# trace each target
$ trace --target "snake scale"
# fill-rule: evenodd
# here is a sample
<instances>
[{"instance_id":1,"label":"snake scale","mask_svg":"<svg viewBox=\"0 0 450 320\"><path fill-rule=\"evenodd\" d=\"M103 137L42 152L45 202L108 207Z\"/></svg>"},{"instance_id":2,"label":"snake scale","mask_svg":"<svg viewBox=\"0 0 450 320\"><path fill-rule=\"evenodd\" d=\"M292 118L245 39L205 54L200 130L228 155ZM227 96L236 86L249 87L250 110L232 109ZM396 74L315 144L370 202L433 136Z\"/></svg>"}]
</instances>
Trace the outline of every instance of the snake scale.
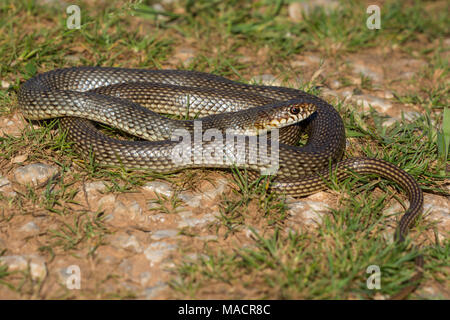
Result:
<instances>
[{"instance_id":1,"label":"snake scale","mask_svg":"<svg viewBox=\"0 0 450 320\"><path fill-rule=\"evenodd\" d=\"M306 120L280 129L279 158L279 166L276 177L271 185L272 190L295 196L304 196L327 188L327 181L333 173L340 181L353 173L374 174L395 182L407 192L410 205L398 224L396 239L402 242L412 223L422 211L423 195L421 189L413 177L393 164L379 159L365 158L354 158L342 160L346 140L343 120L334 107L317 97L293 88L244 84L211 74L193 71L131 69L107 67L72 67L39 74L23 84L18 93L19 107L28 119L41 119L61 117L60 124L68 130L68 137L84 155L94 152L96 161L101 163L151 169L160 172L165 172L194 167L230 167L222 162L175 164L169 158L177 142L170 139L174 131L180 127L192 132L193 128L192 121L173 120L155 113L174 114L185 114L190 117L200 117L204 129L233 125L239 127L239 119L255 119L265 115L266 111L251 111L266 106L299 103L302 115ZM90 120L101 122L150 141L125 141L112 138L98 131ZM296 140L301 132L306 132L309 138L304 146L296 146ZM260 162L254 163L243 163L250 171L261 170ZM252 152L250 144L245 143L245 155ZM269 140L268 151L273 147Z\"/></svg>"}]
</instances>

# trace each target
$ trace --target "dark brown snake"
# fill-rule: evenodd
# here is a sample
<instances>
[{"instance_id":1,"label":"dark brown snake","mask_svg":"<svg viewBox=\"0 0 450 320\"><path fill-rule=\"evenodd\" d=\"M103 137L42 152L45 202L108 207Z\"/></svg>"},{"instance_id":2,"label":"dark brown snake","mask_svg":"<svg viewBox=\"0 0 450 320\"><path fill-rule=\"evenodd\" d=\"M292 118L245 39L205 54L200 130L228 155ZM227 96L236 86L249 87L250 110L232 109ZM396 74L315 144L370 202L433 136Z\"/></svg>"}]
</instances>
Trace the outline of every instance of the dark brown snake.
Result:
<instances>
[{"instance_id":1,"label":"dark brown snake","mask_svg":"<svg viewBox=\"0 0 450 320\"><path fill-rule=\"evenodd\" d=\"M278 170L275 179L271 185L272 190L294 196L304 196L327 188L327 182L333 173L339 181L355 173L374 174L395 182L407 192L410 206L400 220L396 233L396 239L401 243L413 221L420 215L423 204L423 193L414 178L400 168L383 160L368 158L354 158L342 160L346 141L343 121L337 111L329 104L317 97L292 88L242 84L222 77L200 72L175 70L150 70L98 67L77 67L55 70L35 76L21 86L18 97L21 111L28 119L41 119L62 117L60 124L68 130L68 137L85 156L93 153L97 162L135 168L145 168L161 172L168 172L185 168L206 167L231 167L224 159L195 162L195 153L209 148L209 144L191 145L193 151L186 164L174 163L171 157L174 147L180 142L170 140L175 130L182 128L191 133L194 129L193 121L173 120L155 113L186 115L192 117L199 116L202 123L202 130L217 128L224 129L232 126L240 130L249 123L257 129L269 123L260 119L273 116L272 106L286 106L297 105L302 119L315 111L310 117L300 123L285 127L280 130L280 141L278 149ZM151 141L126 141L114 139L98 131L90 120L113 126L129 133ZM251 171L262 170L267 164L258 153L258 160L255 164L245 160L240 167L245 167ZM246 136L244 152L246 159L261 143L251 144ZM307 143L301 147L296 145L300 132L308 133ZM226 153L231 154L236 150L225 144ZM273 149L272 140L268 140L268 154Z\"/></svg>"}]
</instances>

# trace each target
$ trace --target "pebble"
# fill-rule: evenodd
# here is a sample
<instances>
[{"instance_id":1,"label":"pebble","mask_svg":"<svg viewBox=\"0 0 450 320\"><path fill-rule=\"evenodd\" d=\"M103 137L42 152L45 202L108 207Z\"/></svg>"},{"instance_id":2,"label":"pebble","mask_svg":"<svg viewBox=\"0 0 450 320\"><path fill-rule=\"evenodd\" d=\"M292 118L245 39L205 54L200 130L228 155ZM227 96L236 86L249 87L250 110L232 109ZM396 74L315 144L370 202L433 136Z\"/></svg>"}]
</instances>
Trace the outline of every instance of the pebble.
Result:
<instances>
[{"instance_id":1,"label":"pebble","mask_svg":"<svg viewBox=\"0 0 450 320\"><path fill-rule=\"evenodd\" d=\"M11 159L11 163L13 164L22 163L26 161L28 157L28 155L19 155Z\"/></svg>"},{"instance_id":2,"label":"pebble","mask_svg":"<svg viewBox=\"0 0 450 320\"><path fill-rule=\"evenodd\" d=\"M105 208L114 204L115 204L116 200L116 196L111 194L110 194L101 198L98 202L98 208L101 209L105 209Z\"/></svg>"},{"instance_id":3,"label":"pebble","mask_svg":"<svg viewBox=\"0 0 450 320\"><path fill-rule=\"evenodd\" d=\"M431 286L427 286L420 288L419 294L422 298L423 299L436 300L440 300L444 299L441 292L435 288Z\"/></svg>"},{"instance_id":4,"label":"pebble","mask_svg":"<svg viewBox=\"0 0 450 320\"><path fill-rule=\"evenodd\" d=\"M171 187L169 183L160 181L153 181L146 183L142 188L147 191L153 191L151 192L157 193L169 198L170 197L174 194L173 188Z\"/></svg>"},{"instance_id":5,"label":"pebble","mask_svg":"<svg viewBox=\"0 0 450 320\"><path fill-rule=\"evenodd\" d=\"M167 238L173 238L177 236L179 232L178 230L174 229L168 229L166 230L158 230L154 232L151 236L151 239L154 240L159 240Z\"/></svg>"},{"instance_id":6,"label":"pebble","mask_svg":"<svg viewBox=\"0 0 450 320\"><path fill-rule=\"evenodd\" d=\"M151 244L144 250L144 254L147 259L150 263L151 268L155 263L158 263L162 261L169 253L177 248L177 246L175 245L164 242L156 242Z\"/></svg>"},{"instance_id":7,"label":"pebble","mask_svg":"<svg viewBox=\"0 0 450 320\"><path fill-rule=\"evenodd\" d=\"M361 74L366 77L367 77L376 82L380 82L383 78L383 75L378 72L375 71L364 65L359 63L355 63L353 66L353 72L356 74Z\"/></svg>"},{"instance_id":8,"label":"pebble","mask_svg":"<svg viewBox=\"0 0 450 320\"><path fill-rule=\"evenodd\" d=\"M128 216L127 215L127 208L123 202L119 201L118 201L114 203L115 205L110 215L108 215L108 221L114 220L115 219L121 216L124 217Z\"/></svg>"},{"instance_id":9,"label":"pebble","mask_svg":"<svg viewBox=\"0 0 450 320\"><path fill-rule=\"evenodd\" d=\"M405 111L407 112L403 112L403 117L404 115L405 120L412 122L416 120L417 119L422 116L422 114L418 112L414 111Z\"/></svg>"},{"instance_id":10,"label":"pebble","mask_svg":"<svg viewBox=\"0 0 450 320\"><path fill-rule=\"evenodd\" d=\"M8 197L13 197L17 195L17 193L16 192L12 190L12 186L9 180L5 177L0 176L0 193L1 193Z\"/></svg>"},{"instance_id":11,"label":"pebble","mask_svg":"<svg viewBox=\"0 0 450 320\"><path fill-rule=\"evenodd\" d=\"M88 195L95 192L102 193L106 192L107 190L107 186L105 182L101 181L96 181L94 182L89 182L84 184L84 188L86 192Z\"/></svg>"},{"instance_id":12,"label":"pebble","mask_svg":"<svg viewBox=\"0 0 450 320\"><path fill-rule=\"evenodd\" d=\"M387 99L393 99L394 97L394 93L391 91L388 90L384 91L384 98Z\"/></svg>"},{"instance_id":13,"label":"pebble","mask_svg":"<svg viewBox=\"0 0 450 320\"><path fill-rule=\"evenodd\" d=\"M289 18L293 21L299 21L303 20L303 14L308 15L312 13L316 8L321 7L324 9L325 13L328 13L335 9L339 4L339 2L334 0L309 0L301 2L294 2L288 5L288 12Z\"/></svg>"},{"instance_id":14,"label":"pebble","mask_svg":"<svg viewBox=\"0 0 450 320\"><path fill-rule=\"evenodd\" d=\"M289 209L289 214L295 216L299 215L302 219L302 223L306 225L316 225L322 223L322 219L323 215L329 212L329 206L325 203L316 201L308 200L302 200L293 202L287 204Z\"/></svg>"},{"instance_id":15,"label":"pebble","mask_svg":"<svg viewBox=\"0 0 450 320\"><path fill-rule=\"evenodd\" d=\"M144 272L143 272L139 275L140 281L139 281L142 286L148 285L146 284L150 281L151 277L151 273L147 271L146 271Z\"/></svg>"},{"instance_id":16,"label":"pebble","mask_svg":"<svg viewBox=\"0 0 450 320\"><path fill-rule=\"evenodd\" d=\"M138 203L137 201L132 201L129 206L128 208L129 210L130 218L133 220L137 219L141 220L143 217L143 211L141 207Z\"/></svg>"},{"instance_id":17,"label":"pebble","mask_svg":"<svg viewBox=\"0 0 450 320\"><path fill-rule=\"evenodd\" d=\"M190 191L186 191L182 192L178 195L178 198L191 207L195 208L200 207L203 201L214 201L219 196L225 192L228 182L225 178L220 178L215 182L215 186L210 186L212 187L202 193L194 193Z\"/></svg>"},{"instance_id":18,"label":"pebble","mask_svg":"<svg viewBox=\"0 0 450 320\"><path fill-rule=\"evenodd\" d=\"M66 284L68 279L72 274L67 267L64 267L59 269L57 274L59 277L59 279L62 284Z\"/></svg>"},{"instance_id":19,"label":"pebble","mask_svg":"<svg viewBox=\"0 0 450 320\"><path fill-rule=\"evenodd\" d=\"M10 87L10 83L6 81L2 80L1 83L1 87L4 89L8 89Z\"/></svg>"},{"instance_id":20,"label":"pebble","mask_svg":"<svg viewBox=\"0 0 450 320\"><path fill-rule=\"evenodd\" d=\"M125 249L138 253L139 253L143 251L139 242L137 238L133 235L123 234L118 234L120 235L111 236L107 238L110 242L113 247Z\"/></svg>"},{"instance_id":21,"label":"pebble","mask_svg":"<svg viewBox=\"0 0 450 320\"><path fill-rule=\"evenodd\" d=\"M145 289L143 293L146 299L153 299L162 291L168 288L168 286L166 283L162 282L158 282L156 285Z\"/></svg>"},{"instance_id":22,"label":"pebble","mask_svg":"<svg viewBox=\"0 0 450 320\"><path fill-rule=\"evenodd\" d=\"M375 108L380 109L380 111L385 113L386 112L392 107L392 103L390 101L375 96L369 95L356 95L352 97L352 99L357 105L361 105L364 109L368 109L371 106Z\"/></svg>"},{"instance_id":23,"label":"pebble","mask_svg":"<svg viewBox=\"0 0 450 320\"><path fill-rule=\"evenodd\" d=\"M178 225L179 228L187 227L191 227L202 226L208 223L213 222L216 220L216 215L210 213L206 213L208 214L204 214L201 218L196 218L186 217L181 219L183 220L179 222Z\"/></svg>"},{"instance_id":24,"label":"pebble","mask_svg":"<svg viewBox=\"0 0 450 320\"><path fill-rule=\"evenodd\" d=\"M388 127L396 123L397 121L398 123L398 119L392 117L388 117L388 118L382 120L383 122L382 121L382 126L387 127Z\"/></svg>"},{"instance_id":25,"label":"pebble","mask_svg":"<svg viewBox=\"0 0 450 320\"><path fill-rule=\"evenodd\" d=\"M408 71L406 72L401 72L399 76L400 79L408 80L412 79L415 75L416 73L412 71Z\"/></svg>"},{"instance_id":26,"label":"pebble","mask_svg":"<svg viewBox=\"0 0 450 320\"><path fill-rule=\"evenodd\" d=\"M155 215L150 215L148 216L151 221L160 223L164 223L166 221L166 217L165 214L157 214Z\"/></svg>"},{"instance_id":27,"label":"pebble","mask_svg":"<svg viewBox=\"0 0 450 320\"><path fill-rule=\"evenodd\" d=\"M333 89L339 89L342 85L342 83L338 80L333 80L332 82L331 80L330 87Z\"/></svg>"},{"instance_id":28,"label":"pebble","mask_svg":"<svg viewBox=\"0 0 450 320\"><path fill-rule=\"evenodd\" d=\"M184 191L179 194L178 197L181 200L189 206L195 208L199 207L201 203L202 197L202 195L200 194L195 194L189 191Z\"/></svg>"},{"instance_id":29,"label":"pebble","mask_svg":"<svg viewBox=\"0 0 450 320\"><path fill-rule=\"evenodd\" d=\"M350 99L353 97L353 91L349 90L345 90L341 92L340 93L341 97L345 100Z\"/></svg>"},{"instance_id":30,"label":"pebble","mask_svg":"<svg viewBox=\"0 0 450 320\"><path fill-rule=\"evenodd\" d=\"M424 213L428 212L430 213L426 216L430 219L437 222L437 227L440 232L439 233L440 240L444 241L445 239L444 235L450 233L450 199L438 195L424 194Z\"/></svg>"},{"instance_id":31,"label":"pebble","mask_svg":"<svg viewBox=\"0 0 450 320\"><path fill-rule=\"evenodd\" d=\"M29 222L22 226L19 230L28 234L27 236L31 234L38 234L40 230L38 226L32 221Z\"/></svg>"},{"instance_id":32,"label":"pebble","mask_svg":"<svg viewBox=\"0 0 450 320\"><path fill-rule=\"evenodd\" d=\"M8 266L8 271L23 271L25 272L29 270L32 279L36 281L37 280L42 280L46 277L47 273L47 269L45 259L39 256L35 255L13 255L9 256L0 256L0 263L4 264Z\"/></svg>"},{"instance_id":33,"label":"pebble","mask_svg":"<svg viewBox=\"0 0 450 320\"><path fill-rule=\"evenodd\" d=\"M81 59L80 55L76 54L72 54L74 55L66 55L65 54L64 59L67 61L71 63L79 63Z\"/></svg>"},{"instance_id":34,"label":"pebble","mask_svg":"<svg viewBox=\"0 0 450 320\"><path fill-rule=\"evenodd\" d=\"M31 184L35 186L44 184L48 182L52 177L56 175L58 171L57 167L41 163L35 163L20 167L14 170L14 174L16 181L22 184Z\"/></svg>"},{"instance_id":35,"label":"pebble","mask_svg":"<svg viewBox=\"0 0 450 320\"><path fill-rule=\"evenodd\" d=\"M207 191L203 193L203 198L209 198L210 200L214 200L219 196L224 193L225 190L228 184L228 183L227 179L223 178L218 178L215 183L215 187L211 188Z\"/></svg>"},{"instance_id":36,"label":"pebble","mask_svg":"<svg viewBox=\"0 0 450 320\"><path fill-rule=\"evenodd\" d=\"M119 266L118 266L121 271L125 273L130 274L133 268L133 264L127 259L123 259Z\"/></svg>"},{"instance_id":37,"label":"pebble","mask_svg":"<svg viewBox=\"0 0 450 320\"><path fill-rule=\"evenodd\" d=\"M143 211L139 204L138 205L137 201L133 200L128 207L123 202L119 201L115 202L115 206L112 212L112 216L115 218L116 217L121 217L127 220L140 220L138 221L144 220Z\"/></svg>"}]
</instances>

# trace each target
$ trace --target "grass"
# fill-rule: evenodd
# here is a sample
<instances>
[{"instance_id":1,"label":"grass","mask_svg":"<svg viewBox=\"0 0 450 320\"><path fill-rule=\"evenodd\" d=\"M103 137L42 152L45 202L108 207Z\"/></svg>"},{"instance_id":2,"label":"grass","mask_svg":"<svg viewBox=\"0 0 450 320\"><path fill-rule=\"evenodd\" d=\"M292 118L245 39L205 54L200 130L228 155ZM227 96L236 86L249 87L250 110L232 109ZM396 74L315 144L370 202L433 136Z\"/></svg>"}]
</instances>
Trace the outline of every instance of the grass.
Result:
<instances>
[{"instance_id":1,"label":"grass","mask_svg":"<svg viewBox=\"0 0 450 320\"><path fill-rule=\"evenodd\" d=\"M414 259L420 252L425 252L426 259L438 254L443 260L434 260L425 269L433 268L442 283L447 283L449 272L444 266L448 266L448 239L424 250L412 247L410 242L400 245L394 244L385 226L395 227L392 217L383 212L389 199L398 197L386 181L362 177L360 182L352 178L342 182L332 181L330 187L342 195L338 209L325 216L318 229L311 232L284 232L277 226L272 236L264 237L253 231L257 240L254 249L237 249L230 252L219 249L205 259L193 264L188 261L177 269L179 280L172 283L174 289L193 298L211 293L211 286L224 283L242 290L231 297L238 299L249 295L245 288L256 298L297 299L325 299L372 298L379 295L389 296L398 292L414 274ZM435 129L430 123L429 114L411 123L395 123L388 127L382 126L382 116L373 111L363 117L352 108L340 112L345 115L346 125L351 141L363 139L368 146L357 152L370 157L381 158L399 165L415 177L425 191L446 193L438 187L448 179L448 175L431 174L429 169L438 159ZM243 204L247 205L251 198L258 199L261 192L261 185L253 186L240 174L236 178L240 196L235 202L224 201L228 205L221 222L229 232L245 224ZM382 288L378 291L369 290L366 285L367 276L366 269L372 265L380 265L382 274ZM422 232L430 228L421 218L414 229ZM265 198L272 206L285 207L283 199L272 200ZM408 152L407 145L418 145L419 152L414 153ZM372 195L378 187L386 194L380 198ZM401 211L393 214L398 220ZM432 267L434 262L443 269ZM269 213L266 206L261 212ZM253 285L255 279L259 279L257 285Z\"/></svg>"},{"instance_id":2,"label":"grass","mask_svg":"<svg viewBox=\"0 0 450 320\"><path fill-rule=\"evenodd\" d=\"M349 102L332 101L344 119L349 143L345 157L364 155L387 160L409 172L428 194L447 195L450 131L447 47L443 41L449 36L448 4L444 1L384 1L381 9L382 30L370 30L365 27L367 3L357 1L343 1L329 11L318 7L297 21L289 18L289 6L293 1L241 1L182 1L160 7L153 6L154 1L142 1L138 4L115 1L108 5L94 6L91 1L80 2L82 26L80 30L67 30L65 7L43 5L39 2L5 0L0 4L0 121L17 113L17 92L21 83L39 72L61 67L81 65L189 69L209 72L246 82L256 75L270 73L286 84L320 95L322 86L339 79L342 86L363 94L388 89L394 93L394 102L402 106L413 106L421 112L416 119L384 124L386 117L372 110L364 113ZM250 183L245 171L234 170L228 177L235 187L234 192L223 196L219 203L220 217L214 231L219 237L218 242L205 243L200 252L206 256L196 261L179 261L172 271L171 296L197 298L242 298L319 299L378 298L396 293L414 273L414 258L421 252L425 258L425 283L438 283L448 287L449 245L448 234L440 241L436 225L426 219L418 219L406 244L392 244L389 234L401 212L387 216L383 211L395 198L405 207L404 198L393 183L373 177L350 178L342 182L330 181L330 193L338 205L315 229L286 230L289 208L285 197L268 193L265 180ZM106 236L115 231L105 225L102 212L89 211L75 200L80 191L80 181L108 181L107 193L134 193L148 180L165 179L181 190L200 181L210 171L196 170L167 175L146 171L96 165L95 156L81 160L63 131L57 130L58 120L24 123L20 135L0 135L0 174L7 175L20 165L11 162L18 155L26 155L25 163L46 162L57 166L60 174L45 185L37 187L15 186L17 197L7 197L0 193L0 228L26 217L47 219L52 225L40 235L38 252L51 262L70 256L79 259L94 259L99 249L107 247ZM380 86L367 76L359 75L358 86L354 84L354 75L334 67L353 57L389 49L396 59L405 58L425 61L412 78L404 80L386 79ZM45 295L40 284L34 284L27 272L11 272L0 264L0 287L15 291L16 297L61 298L74 297L73 293L61 290ZM102 276L94 286L82 292L80 296L124 298L140 296L121 287L121 276L113 272ZM152 200L154 213L175 213L180 205L177 194L169 198L160 197ZM380 265L382 274L381 291L366 289L367 267L371 265ZM315 67L296 66L294 62L309 55L319 55L328 64ZM174 59L182 48L193 48L193 58L184 62ZM7 241L0 241L0 255L12 253ZM247 230L254 230L244 246L237 240ZM103 288L113 280L116 293L108 293ZM199 230L183 230L182 233L194 239ZM222 288L233 289L225 296ZM428 297L415 293L412 298ZM316 73L321 66L326 72Z\"/></svg>"}]
</instances>

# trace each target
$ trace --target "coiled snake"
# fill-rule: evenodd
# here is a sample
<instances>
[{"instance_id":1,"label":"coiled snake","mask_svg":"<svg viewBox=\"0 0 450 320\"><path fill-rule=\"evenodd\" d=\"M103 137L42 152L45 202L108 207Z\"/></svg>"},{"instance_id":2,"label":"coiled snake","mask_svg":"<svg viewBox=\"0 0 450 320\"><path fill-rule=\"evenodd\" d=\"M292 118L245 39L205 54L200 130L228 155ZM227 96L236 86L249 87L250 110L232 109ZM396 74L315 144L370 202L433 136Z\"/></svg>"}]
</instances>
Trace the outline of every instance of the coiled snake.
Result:
<instances>
[{"instance_id":1,"label":"coiled snake","mask_svg":"<svg viewBox=\"0 0 450 320\"><path fill-rule=\"evenodd\" d=\"M323 100L299 90L289 88L243 84L210 74L192 71L170 70L150 70L96 67L77 67L55 70L35 76L21 86L18 97L21 111L28 119L40 119L62 117L60 124L68 130L68 136L85 156L93 151L96 160L102 163L144 168L165 172L192 167L229 167L229 163L222 161L174 163L171 158L173 148L179 142L169 140L174 131L180 127L192 132L194 122L172 120L147 110L147 107L161 113L202 117L203 130L210 128L242 127L238 119L246 119L255 127L261 128L260 119L270 114L270 106L298 104L302 117L295 120L302 120L315 110L311 116L298 125L291 125L281 129L278 154L279 166L275 180L271 186L273 190L296 196L307 195L326 188L326 182L332 172L339 180L347 177L353 172L365 174L376 174L399 184L408 194L410 205L398 224L396 239L402 241L413 221L422 212L423 194L416 181L408 173L383 160L364 158L341 160L345 146L345 133L343 121L335 109ZM117 127L124 131L152 141L124 141L111 138L98 131L89 120L93 120ZM306 131L309 136L305 146L295 146L300 131ZM260 170L262 161L250 164L247 160L244 164L249 170ZM252 153L252 146L246 142L245 155ZM234 112L231 117L223 115L228 112ZM201 144L199 148L206 148L207 144ZM268 149L273 147L269 140Z\"/></svg>"}]
</instances>

